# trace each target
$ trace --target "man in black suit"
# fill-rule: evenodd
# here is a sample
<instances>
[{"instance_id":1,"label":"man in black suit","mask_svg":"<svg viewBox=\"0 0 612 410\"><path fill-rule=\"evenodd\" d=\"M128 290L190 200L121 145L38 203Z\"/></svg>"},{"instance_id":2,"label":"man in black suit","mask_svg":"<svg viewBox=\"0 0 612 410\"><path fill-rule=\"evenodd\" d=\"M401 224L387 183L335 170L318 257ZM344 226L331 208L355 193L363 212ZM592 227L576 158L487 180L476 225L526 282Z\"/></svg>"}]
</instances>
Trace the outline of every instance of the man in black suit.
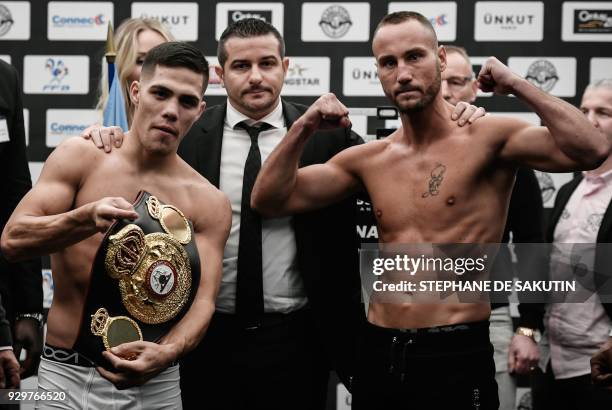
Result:
<instances>
[{"instance_id":1,"label":"man in black suit","mask_svg":"<svg viewBox=\"0 0 612 410\"><path fill-rule=\"evenodd\" d=\"M39 258L19 263L8 263L0 252L0 293L6 313L6 317L12 329L15 355L18 359L22 348L27 350L26 360L21 364L21 377L25 378L34 374L37 370L42 350L42 324L43 300L41 265ZM14 209L21 199L31 189L31 180L26 153L24 123L19 81L15 68L0 60L0 174L4 179L0 191L0 233Z\"/></svg>"},{"instance_id":2,"label":"man in black suit","mask_svg":"<svg viewBox=\"0 0 612 410\"><path fill-rule=\"evenodd\" d=\"M228 94L227 103L207 109L182 142L178 152L184 160L229 196L233 212L231 232L224 253L223 276L214 315L206 336L197 348L181 361L181 386L184 405L216 409L324 409L330 368L334 368L348 389L357 359L356 353L360 326L365 323L364 309L360 301L356 224L356 198L352 196L339 203L320 210L284 218L263 220L250 209L250 190L260 165L285 135L291 124L309 108L283 100L280 95L289 62L285 56L284 41L273 25L251 18L234 23L225 30L219 41L217 72ZM300 166L323 163L343 149L364 141L350 129L317 133L307 144ZM457 113L467 120L475 113L475 107ZM86 133L93 137L105 134L91 128ZM202 204L202 212L206 212L206 204ZM121 137L115 128L114 137Z\"/></svg>"},{"instance_id":3,"label":"man in black suit","mask_svg":"<svg viewBox=\"0 0 612 410\"><path fill-rule=\"evenodd\" d=\"M206 338L194 352L181 363L184 403L194 403L204 385L206 407L218 409L324 409L331 358L345 384L349 383L358 328L365 318L360 302L357 251L358 246L355 228L356 199L352 197L335 206L319 212L261 221L249 208L249 178L254 178L252 171L253 150L260 154L260 165L307 107L288 102L279 98L288 66L283 39L274 27L257 19L245 19L227 28L219 41L217 72L227 90L228 102L207 110L183 141L179 152L186 161L230 197L233 213L232 230L224 253L224 272L216 310ZM342 149L363 142L353 131L319 134L302 158L302 165L324 162ZM255 141L243 127L258 125L269 129L259 131ZM258 242L250 232L254 219L257 226L254 234L262 239ZM247 278L252 272L259 276L259 282ZM252 256L245 248L257 249Z\"/></svg>"}]
</instances>

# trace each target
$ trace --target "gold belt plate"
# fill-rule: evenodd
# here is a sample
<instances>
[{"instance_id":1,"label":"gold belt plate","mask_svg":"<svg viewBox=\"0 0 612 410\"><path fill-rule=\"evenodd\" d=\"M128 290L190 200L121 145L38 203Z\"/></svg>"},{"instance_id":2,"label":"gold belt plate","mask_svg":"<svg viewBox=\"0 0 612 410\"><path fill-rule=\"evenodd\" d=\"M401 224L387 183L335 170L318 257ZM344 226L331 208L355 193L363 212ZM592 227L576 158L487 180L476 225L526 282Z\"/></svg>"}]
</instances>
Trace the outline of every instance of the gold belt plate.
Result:
<instances>
[{"instance_id":1,"label":"gold belt plate","mask_svg":"<svg viewBox=\"0 0 612 410\"><path fill-rule=\"evenodd\" d=\"M163 323L175 317L187 303L192 284L191 267L188 254L180 242L170 234L158 232L145 235L141 228L133 223L123 228L115 234L110 236L108 247L105 257L105 266L108 274L119 281L119 287L123 304L130 315L144 323L151 324Z\"/></svg>"}]
</instances>

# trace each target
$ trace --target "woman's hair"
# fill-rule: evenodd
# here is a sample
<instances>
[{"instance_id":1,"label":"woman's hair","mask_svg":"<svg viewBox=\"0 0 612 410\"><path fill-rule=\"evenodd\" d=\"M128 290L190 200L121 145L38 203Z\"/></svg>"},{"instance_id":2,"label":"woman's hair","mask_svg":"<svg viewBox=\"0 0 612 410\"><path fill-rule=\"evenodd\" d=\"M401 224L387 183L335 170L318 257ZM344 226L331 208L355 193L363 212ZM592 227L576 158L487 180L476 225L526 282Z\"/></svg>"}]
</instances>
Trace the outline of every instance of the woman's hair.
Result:
<instances>
[{"instance_id":1,"label":"woman's hair","mask_svg":"<svg viewBox=\"0 0 612 410\"><path fill-rule=\"evenodd\" d=\"M133 70L135 65L138 52L138 46L137 42L139 33L145 30L151 30L156 32L168 41L174 41L174 38L166 26L154 19L132 18L123 21L116 31L114 37L114 41L116 49L115 69L117 70L117 76L122 86L121 89L125 101L127 118L130 123L133 115L133 107L129 95L129 90L128 77ZM102 76L100 84L100 96L96 108L102 111L105 109L108 99L108 75L107 64L103 62Z\"/></svg>"}]
</instances>

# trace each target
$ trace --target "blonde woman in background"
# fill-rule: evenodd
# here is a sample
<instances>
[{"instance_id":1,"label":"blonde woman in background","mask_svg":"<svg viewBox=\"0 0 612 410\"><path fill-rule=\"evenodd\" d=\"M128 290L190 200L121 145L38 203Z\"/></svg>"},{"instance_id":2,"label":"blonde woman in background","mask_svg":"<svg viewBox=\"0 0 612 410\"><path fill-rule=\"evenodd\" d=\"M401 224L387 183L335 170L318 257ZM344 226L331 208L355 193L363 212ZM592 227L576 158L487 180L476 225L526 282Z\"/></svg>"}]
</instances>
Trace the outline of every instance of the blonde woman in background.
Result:
<instances>
[{"instance_id":1,"label":"blonde woman in background","mask_svg":"<svg viewBox=\"0 0 612 410\"><path fill-rule=\"evenodd\" d=\"M134 108L128 96L129 85L140 78L141 67L147 52L152 48L162 43L175 40L173 36L165 25L154 19L132 18L123 21L117 29L114 36L116 51L115 67L118 78L122 85L121 89L125 101L128 124L131 124ZM108 74L107 65L103 63L103 73L100 85L100 97L96 107L101 112L105 110L108 99ZM90 127L84 133L88 131Z\"/></svg>"}]
</instances>

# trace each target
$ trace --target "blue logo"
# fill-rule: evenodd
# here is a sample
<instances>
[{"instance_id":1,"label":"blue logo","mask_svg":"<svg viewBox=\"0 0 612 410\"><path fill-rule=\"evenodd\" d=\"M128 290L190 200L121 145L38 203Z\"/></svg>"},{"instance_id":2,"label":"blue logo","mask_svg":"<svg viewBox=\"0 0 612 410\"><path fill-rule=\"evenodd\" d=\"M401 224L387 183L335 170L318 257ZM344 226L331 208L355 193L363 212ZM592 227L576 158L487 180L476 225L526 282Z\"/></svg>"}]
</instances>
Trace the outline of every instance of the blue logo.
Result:
<instances>
[{"instance_id":1,"label":"blue logo","mask_svg":"<svg viewBox=\"0 0 612 410\"><path fill-rule=\"evenodd\" d=\"M92 17L65 17L57 15L52 15L52 22L55 27L64 27L68 26L75 27L87 27L98 26L106 24L106 21L103 14L99 14Z\"/></svg>"},{"instance_id":2,"label":"blue logo","mask_svg":"<svg viewBox=\"0 0 612 410\"><path fill-rule=\"evenodd\" d=\"M70 89L70 85L62 84L62 80L67 76L69 72L62 59L58 59L48 58L45 64L45 69L49 71L51 75L51 80L43 87L43 91L67 91Z\"/></svg>"}]
</instances>

